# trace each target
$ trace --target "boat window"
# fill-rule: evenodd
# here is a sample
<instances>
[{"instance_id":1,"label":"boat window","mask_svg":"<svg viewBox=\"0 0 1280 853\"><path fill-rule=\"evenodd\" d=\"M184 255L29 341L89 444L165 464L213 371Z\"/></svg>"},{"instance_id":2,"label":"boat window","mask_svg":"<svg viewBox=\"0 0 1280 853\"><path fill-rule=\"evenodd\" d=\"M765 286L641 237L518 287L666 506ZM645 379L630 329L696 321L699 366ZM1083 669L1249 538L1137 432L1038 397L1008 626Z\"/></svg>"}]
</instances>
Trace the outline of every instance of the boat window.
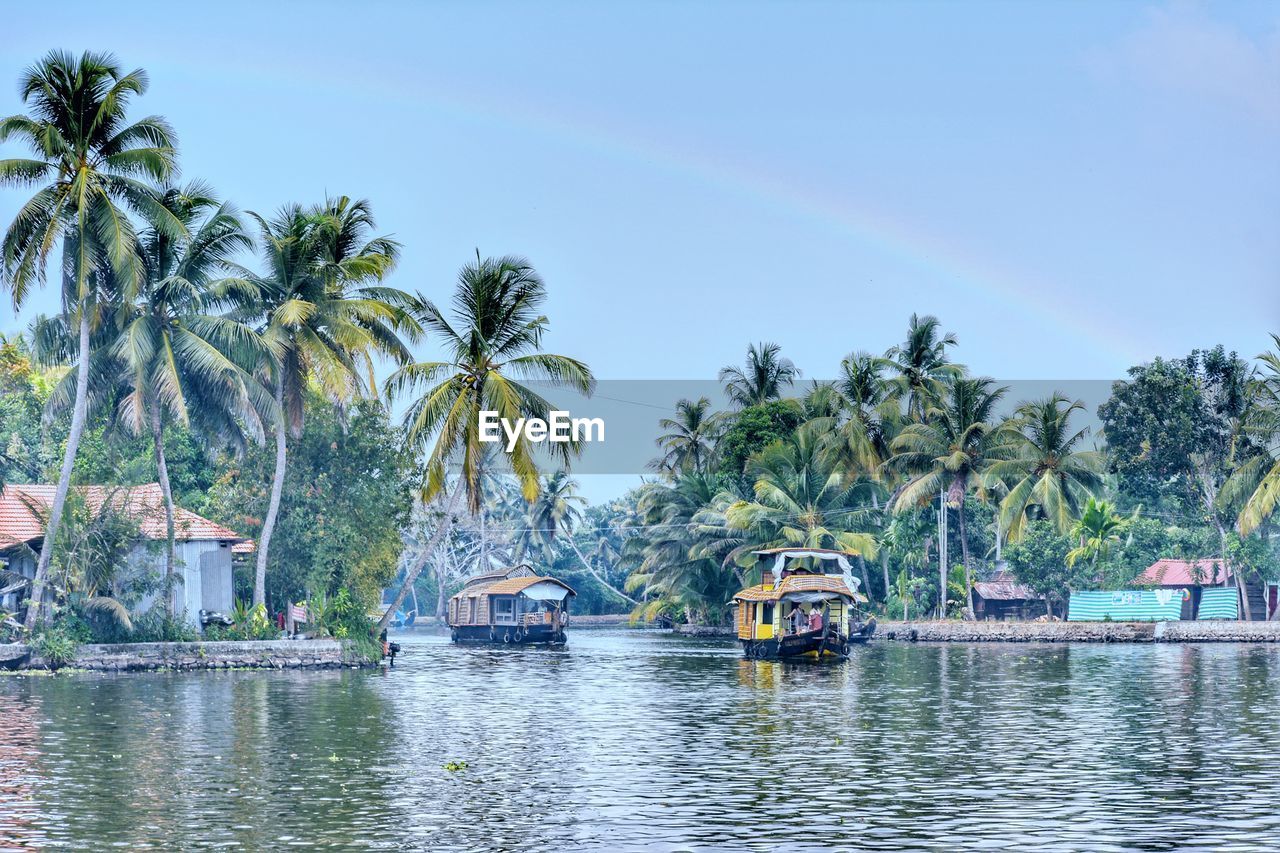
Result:
<instances>
[{"instance_id":1,"label":"boat window","mask_svg":"<svg viewBox=\"0 0 1280 853\"><path fill-rule=\"evenodd\" d=\"M775 605L771 602L763 603L761 613L760 622L764 624L772 624L774 616L774 611Z\"/></svg>"},{"instance_id":2,"label":"boat window","mask_svg":"<svg viewBox=\"0 0 1280 853\"><path fill-rule=\"evenodd\" d=\"M498 623L512 623L515 621L514 608L514 597L502 597L493 599L495 617L494 621Z\"/></svg>"}]
</instances>

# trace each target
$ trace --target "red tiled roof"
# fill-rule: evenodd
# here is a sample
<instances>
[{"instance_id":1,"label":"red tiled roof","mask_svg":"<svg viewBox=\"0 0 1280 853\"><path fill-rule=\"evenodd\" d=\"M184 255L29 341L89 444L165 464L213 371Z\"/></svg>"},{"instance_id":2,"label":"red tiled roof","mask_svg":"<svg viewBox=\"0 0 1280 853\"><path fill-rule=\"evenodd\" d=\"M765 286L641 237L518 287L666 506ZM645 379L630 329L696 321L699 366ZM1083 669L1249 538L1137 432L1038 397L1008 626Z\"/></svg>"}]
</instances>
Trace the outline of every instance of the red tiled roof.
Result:
<instances>
[{"instance_id":1,"label":"red tiled roof","mask_svg":"<svg viewBox=\"0 0 1280 853\"><path fill-rule=\"evenodd\" d=\"M52 502L56 487L48 484L26 485L8 484L0 492L0 549L41 538L44 532L43 516ZM97 513L107 501L136 520L144 537L156 540L167 539L166 519L162 492L157 482L134 487L77 486L91 511ZM178 541L207 540L226 540L238 543L232 549L238 553L252 551L252 542L225 527L177 506L175 517L175 534Z\"/></svg>"},{"instance_id":2,"label":"red tiled roof","mask_svg":"<svg viewBox=\"0 0 1280 853\"><path fill-rule=\"evenodd\" d=\"M795 574L785 578L775 586L762 584L742 590L735 595L733 599L748 601L777 601L789 593L798 592L827 592L851 599L866 600L862 595L852 593L840 575L830 575Z\"/></svg>"},{"instance_id":3,"label":"red tiled roof","mask_svg":"<svg viewBox=\"0 0 1280 853\"><path fill-rule=\"evenodd\" d=\"M1018 583L1011 573L1005 572L1000 572L987 581L974 582L974 592L986 600L1031 600L1044 598L1024 585Z\"/></svg>"},{"instance_id":4,"label":"red tiled roof","mask_svg":"<svg viewBox=\"0 0 1280 853\"><path fill-rule=\"evenodd\" d=\"M1222 560L1214 558L1196 560L1160 559L1145 570L1138 580L1162 586L1186 586L1209 585L1232 577L1232 573Z\"/></svg>"}]
</instances>

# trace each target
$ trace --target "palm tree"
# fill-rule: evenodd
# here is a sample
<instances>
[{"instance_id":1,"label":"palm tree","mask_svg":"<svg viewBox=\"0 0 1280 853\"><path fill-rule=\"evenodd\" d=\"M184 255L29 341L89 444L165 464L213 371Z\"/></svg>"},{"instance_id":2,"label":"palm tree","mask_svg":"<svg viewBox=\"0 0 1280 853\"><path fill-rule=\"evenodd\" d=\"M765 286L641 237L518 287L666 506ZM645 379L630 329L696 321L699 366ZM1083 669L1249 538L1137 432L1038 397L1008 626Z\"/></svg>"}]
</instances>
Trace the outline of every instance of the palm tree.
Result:
<instances>
[{"instance_id":1,"label":"palm tree","mask_svg":"<svg viewBox=\"0 0 1280 853\"><path fill-rule=\"evenodd\" d=\"M988 480L1008 483L1008 492L999 507L999 527L1007 541L1014 542L1021 540L1031 510L1052 522L1059 533L1065 535L1079 516L1084 500L1103 485L1103 459L1099 452L1076 449L1090 433L1088 427L1073 431L1071 421L1073 413L1086 410L1084 404L1056 393L1047 398L1022 404L1001 434L999 445L990 452L995 459L987 470Z\"/></svg>"},{"instance_id":2,"label":"palm tree","mask_svg":"<svg viewBox=\"0 0 1280 853\"><path fill-rule=\"evenodd\" d=\"M1108 557L1112 546L1120 541L1121 536L1133 519L1119 516L1111 504L1104 501L1098 502L1090 495L1079 519L1073 527L1070 535L1080 543L1066 555L1067 564L1073 568L1080 559L1087 560L1096 573L1097 564ZM1135 510L1133 518L1139 513Z\"/></svg>"},{"instance_id":3,"label":"palm tree","mask_svg":"<svg viewBox=\"0 0 1280 853\"><path fill-rule=\"evenodd\" d=\"M132 96L145 94L148 79L141 69L125 73L111 55L87 52L78 57L55 50L26 71L20 81L20 96L31 112L0 119L0 143L14 137L26 142L34 156L0 161L0 185L40 187L19 211L5 233L1 251L4 282L18 307L32 288L44 282L50 253L61 240L64 272L63 310L77 325L77 353L89 352L92 326L100 306L100 275L109 270L129 294L142 278L134 231L125 211L136 211L173 236L182 235L183 227L163 210L139 176L163 181L173 172L175 156L172 131L164 120L152 116L128 125L127 109ZM69 436L30 595L26 624L32 629L41 613L50 560L61 523L75 458L86 420L89 358L79 358Z\"/></svg>"},{"instance_id":4,"label":"palm tree","mask_svg":"<svg viewBox=\"0 0 1280 853\"><path fill-rule=\"evenodd\" d=\"M262 434L257 412L271 412L272 400L249 372L267 358L267 351L250 327L217 313L221 294L229 287L219 278L231 270L233 255L252 246L233 206L218 201L206 185L196 182L183 187L163 187L159 203L183 225L187 236L176 239L154 226L141 234L139 251L144 271L143 282L132 305L122 306L123 328L112 347L112 362L118 366L125 385L117 416L136 434L150 432L158 477L165 503L167 535L166 563L167 601L171 616L173 607L171 587L175 565L175 508L164 449L165 424L175 421L225 445L243 446L245 424L256 438Z\"/></svg>"},{"instance_id":5,"label":"palm tree","mask_svg":"<svg viewBox=\"0 0 1280 853\"><path fill-rule=\"evenodd\" d=\"M893 441L894 455L885 463L890 469L905 474L908 479L896 496L894 510L900 512L929 503L935 495L946 492L945 506L958 510L962 556L969 590L967 608L972 618L972 589L964 498L972 490L977 490L980 498L985 494L984 473L997 428L995 424L995 408L1008 389L995 386L991 378L952 378L947 382L942 400L925 411L925 421L907 426ZM946 602L946 566L940 566L940 601Z\"/></svg>"},{"instance_id":6,"label":"palm tree","mask_svg":"<svg viewBox=\"0 0 1280 853\"><path fill-rule=\"evenodd\" d=\"M532 387L519 380L534 380L591 394L596 384L587 365L576 359L540 351L548 320L540 311L547 298L545 283L526 259L510 256L482 259L477 251L476 262L462 268L453 301L453 324L436 304L424 300L418 312L423 327L443 340L448 360L417 362L400 367L384 384L391 400L422 389L405 412L406 439L427 456L423 486L424 500L436 496L444 486L446 465L458 457L462 476L429 548L434 549L444 539L461 496L465 493L471 514L480 512L482 464L486 444L481 441L479 418L482 411L491 411L511 423L523 418L547 419L553 406ZM527 502L536 499L541 482L528 439L522 433L506 456ZM409 570L389 614L395 612L430 553ZM575 441L547 445L565 466L579 450ZM376 630L381 631L390 620L386 614Z\"/></svg>"},{"instance_id":7,"label":"palm tree","mask_svg":"<svg viewBox=\"0 0 1280 853\"><path fill-rule=\"evenodd\" d=\"M661 418L658 425L666 431L654 441L663 452L663 457L651 464L653 468L671 477L679 473L705 471L714 457L715 442L721 431L723 420L719 413L711 412L709 399L704 396L695 401L683 399L677 402L675 418Z\"/></svg>"},{"instance_id":8,"label":"palm tree","mask_svg":"<svg viewBox=\"0 0 1280 853\"><path fill-rule=\"evenodd\" d=\"M411 358L401 335L416 341L421 331L409 312L418 302L407 294L380 284L398 260L399 244L386 237L370 237L375 222L368 202L340 197L308 209L295 205L286 206L271 221L251 212L258 225L264 273L243 272L249 289L232 317L255 318L261 325L260 334L273 355L264 369L273 399L276 458L268 508L258 543L253 604L265 604L265 579L271 538L278 515L286 469L288 436L301 437L305 395L309 384L336 401L377 393L372 374L374 357L381 354L403 364Z\"/></svg>"},{"instance_id":9,"label":"palm tree","mask_svg":"<svg viewBox=\"0 0 1280 853\"><path fill-rule=\"evenodd\" d=\"M868 531L871 511L866 483L851 480L842 469L835 447L837 439L828 420L819 419L802 425L790 436L768 446L747 461L747 475L754 480L754 500L737 502L724 513L730 526L744 532L751 550L776 547L828 548L855 553L866 585L865 558L877 555L876 538ZM751 559L742 548L739 562L749 564Z\"/></svg>"},{"instance_id":10,"label":"palm tree","mask_svg":"<svg viewBox=\"0 0 1280 853\"><path fill-rule=\"evenodd\" d=\"M906 414L909 419L919 421L924 419L927 411L943 394L949 381L964 375L964 367L950 362L946 349L959 343L953 333L940 333L941 323L935 316L911 314L906 340L886 351L884 358L895 375L891 379L897 396L906 400Z\"/></svg>"},{"instance_id":11,"label":"palm tree","mask_svg":"<svg viewBox=\"0 0 1280 853\"><path fill-rule=\"evenodd\" d=\"M633 617L647 620L682 613L689 623L706 623L721 611L733 592L742 586L741 578L731 560L709 553L699 532L700 519L705 520L704 510L717 499L716 478L700 473L679 474L672 483L649 483L640 489L636 504L637 523L641 531L623 544L623 561L632 565L624 589L642 599L633 610Z\"/></svg>"},{"instance_id":12,"label":"palm tree","mask_svg":"<svg viewBox=\"0 0 1280 853\"><path fill-rule=\"evenodd\" d=\"M1259 355L1263 370L1249 385L1253 403L1246 424L1247 435L1259 445L1260 451L1244 462L1232 475L1224 487L1220 499L1224 505L1238 507L1237 528L1242 537L1251 534L1272 516L1280 499L1280 335L1272 334L1275 350Z\"/></svg>"},{"instance_id":13,"label":"palm tree","mask_svg":"<svg viewBox=\"0 0 1280 853\"><path fill-rule=\"evenodd\" d=\"M559 469L545 479L537 497L528 507L527 516L518 547L520 553L535 549L541 551L544 561L553 562L555 557L555 546L562 541L566 543L589 574L602 586L630 604L636 604L635 600L615 587L597 571L594 565L583 555L574 538L575 529L583 522L581 508L587 501L577 493L578 484L565 469Z\"/></svg>"},{"instance_id":14,"label":"palm tree","mask_svg":"<svg viewBox=\"0 0 1280 853\"><path fill-rule=\"evenodd\" d=\"M730 365L722 368L719 374L719 381L725 383L725 392L731 402L740 407L759 405L781 398L783 390L793 384L802 374L791 360L780 355L780 346L773 343L749 344L745 369Z\"/></svg>"}]
</instances>

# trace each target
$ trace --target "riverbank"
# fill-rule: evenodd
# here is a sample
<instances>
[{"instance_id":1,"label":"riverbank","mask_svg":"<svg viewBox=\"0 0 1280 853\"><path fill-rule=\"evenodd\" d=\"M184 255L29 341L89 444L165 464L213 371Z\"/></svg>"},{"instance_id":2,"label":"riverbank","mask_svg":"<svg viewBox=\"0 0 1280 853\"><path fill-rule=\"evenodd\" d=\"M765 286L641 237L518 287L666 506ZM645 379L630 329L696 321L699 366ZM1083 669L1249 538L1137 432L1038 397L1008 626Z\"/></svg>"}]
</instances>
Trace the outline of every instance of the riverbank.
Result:
<instances>
[{"instance_id":1,"label":"riverbank","mask_svg":"<svg viewBox=\"0 0 1280 853\"><path fill-rule=\"evenodd\" d=\"M1156 642L1210 643L1215 642L1280 642L1280 622L1194 622L1188 621L1145 623L1125 622L1075 622L907 621L881 623L874 638L892 641L931 642L1149 643Z\"/></svg>"},{"instance_id":2,"label":"riverbank","mask_svg":"<svg viewBox=\"0 0 1280 853\"><path fill-rule=\"evenodd\" d=\"M0 646L0 667L22 670L45 670L58 668L110 672L174 670L265 669L329 669L375 665L349 640L320 639L316 640L296 640L107 644L86 644L78 647L72 659L58 667L52 666L34 648L23 646Z\"/></svg>"}]
</instances>

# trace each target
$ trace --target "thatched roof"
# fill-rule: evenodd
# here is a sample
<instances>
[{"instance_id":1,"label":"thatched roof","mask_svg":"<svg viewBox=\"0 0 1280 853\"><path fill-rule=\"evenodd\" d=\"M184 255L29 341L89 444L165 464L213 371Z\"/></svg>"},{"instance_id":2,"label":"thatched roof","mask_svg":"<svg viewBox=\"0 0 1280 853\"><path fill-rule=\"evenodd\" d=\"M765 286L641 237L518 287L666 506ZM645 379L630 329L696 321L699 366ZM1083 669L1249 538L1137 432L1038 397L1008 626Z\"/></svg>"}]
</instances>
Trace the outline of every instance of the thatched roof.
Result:
<instances>
[{"instance_id":1,"label":"thatched roof","mask_svg":"<svg viewBox=\"0 0 1280 853\"><path fill-rule=\"evenodd\" d=\"M809 592L825 592L832 593L851 600L866 601L865 596L853 593L844 582L843 578L837 575L794 574L787 577L775 585L758 585L742 590L733 597L736 601L778 601L790 593Z\"/></svg>"}]
</instances>

